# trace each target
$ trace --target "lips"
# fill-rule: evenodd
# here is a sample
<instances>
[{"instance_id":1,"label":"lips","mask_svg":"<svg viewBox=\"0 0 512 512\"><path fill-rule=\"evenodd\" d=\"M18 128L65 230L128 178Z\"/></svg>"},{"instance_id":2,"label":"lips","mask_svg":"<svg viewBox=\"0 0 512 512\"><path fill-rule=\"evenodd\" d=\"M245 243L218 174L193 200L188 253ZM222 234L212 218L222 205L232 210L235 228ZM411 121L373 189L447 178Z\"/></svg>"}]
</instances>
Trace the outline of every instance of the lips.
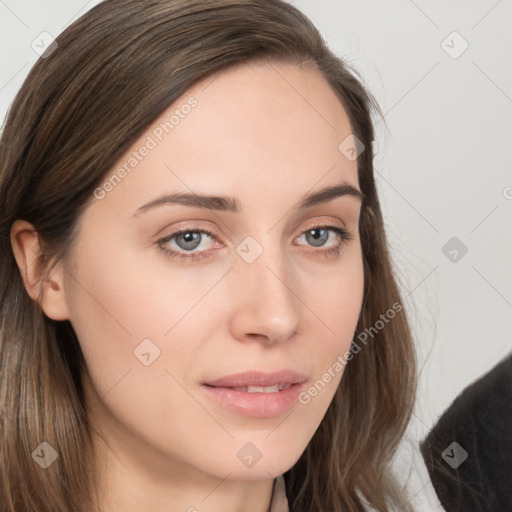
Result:
<instances>
[{"instance_id":1,"label":"lips","mask_svg":"<svg viewBox=\"0 0 512 512\"><path fill-rule=\"evenodd\" d=\"M253 371L231 375L214 380L202 383L201 389L220 406L228 408L239 414L256 418L267 418L279 416L290 409L297 401L298 396L306 380L306 376L291 370L285 370L280 372L266 373Z\"/></svg>"},{"instance_id":2,"label":"lips","mask_svg":"<svg viewBox=\"0 0 512 512\"><path fill-rule=\"evenodd\" d=\"M236 388L241 388L256 387L263 387L263 388L275 386L282 387L290 385L303 383L307 377L301 373L291 370L277 371L279 372L266 373L258 371L251 371L230 375L211 381L204 382L203 384L215 387Z\"/></svg>"}]
</instances>

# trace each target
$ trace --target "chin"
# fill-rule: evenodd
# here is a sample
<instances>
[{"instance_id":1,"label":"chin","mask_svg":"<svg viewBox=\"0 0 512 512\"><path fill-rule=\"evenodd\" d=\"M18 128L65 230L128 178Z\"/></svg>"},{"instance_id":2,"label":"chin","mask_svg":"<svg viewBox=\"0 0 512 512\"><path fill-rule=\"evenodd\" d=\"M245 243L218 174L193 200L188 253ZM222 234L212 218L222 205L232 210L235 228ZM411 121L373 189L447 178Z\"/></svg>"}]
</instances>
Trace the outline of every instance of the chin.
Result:
<instances>
[{"instance_id":1,"label":"chin","mask_svg":"<svg viewBox=\"0 0 512 512\"><path fill-rule=\"evenodd\" d=\"M230 478L234 478L242 480L266 480L270 478L274 478L284 473L294 466L306 448L306 444L298 444L296 440L293 443L293 438L291 434L287 436L288 442L284 441L281 437L271 440L272 434L266 439L265 438L269 432L265 432L259 439L257 436L251 436L252 441L247 441L243 443L236 453L236 463L234 464L229 460L226 466L226 474L231 470ZM231 468L228 468L229 464L231 462Z\"/></svg>"},{"instance_id":2,"label":"chin","mask_svg":"<svg viewBox=\"0 0 512 512\"><path fill-rule=\"evenodd\" d=\"M229 480L254 481L272 480L275 478L289 470L295 463L285 464L279 461L271 462L264 464L261 460L251 468L246 468L240 467L228 469L220 478L224 478L229 473Z\"/></svg>"}]
</instances>

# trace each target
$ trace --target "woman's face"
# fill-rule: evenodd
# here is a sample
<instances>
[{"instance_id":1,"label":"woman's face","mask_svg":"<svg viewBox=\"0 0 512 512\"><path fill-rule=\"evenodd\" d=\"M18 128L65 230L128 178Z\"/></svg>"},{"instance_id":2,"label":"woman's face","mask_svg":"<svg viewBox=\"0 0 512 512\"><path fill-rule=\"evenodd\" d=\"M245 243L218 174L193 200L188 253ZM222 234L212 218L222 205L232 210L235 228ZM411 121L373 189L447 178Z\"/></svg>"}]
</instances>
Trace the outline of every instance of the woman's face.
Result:
<instances>
[{"instance_id":1,"label":"woman's face","mask_svg":"<svg viewBox=\"0 0 512 512\"><path fill-rule=\"evenodd\" d=\"M84 381L91 422L123 463L136 465L156 474L205 474L246 480L271 478L289 469L298 459L321 422L342 377L341 357L350 348L363 298L363 265L358 229L360 206L357 162L346 149L351 125L337 97L318 72L282 64L265 65L252 63L227 71L194 86L166 110L107 174L81 218L73 252L69 254L65 275L67 314L77 334L86 362ZM337 196L328 193L309 202L305 199L328 187L339 187ZM240 378L209 385L228 375L247 373ZM279 392L273 385L288 385Z\"/></svg>"}]
</instances>

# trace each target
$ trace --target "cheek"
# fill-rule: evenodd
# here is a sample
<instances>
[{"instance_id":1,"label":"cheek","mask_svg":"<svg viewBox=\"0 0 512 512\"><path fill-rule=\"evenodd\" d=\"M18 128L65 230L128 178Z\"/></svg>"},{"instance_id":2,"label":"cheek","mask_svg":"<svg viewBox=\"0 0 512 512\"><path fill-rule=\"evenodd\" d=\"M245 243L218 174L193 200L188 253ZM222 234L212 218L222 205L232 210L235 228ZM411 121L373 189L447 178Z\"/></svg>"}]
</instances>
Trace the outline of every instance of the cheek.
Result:
<instances>
[{"instance_id":1,"label":"cheek","mask_svg":"<svg viewBox=\"0 0 512 512\"><path fill-rule=\"evenodd\" d=\"M118 253L110 246L111 251L95 252L83 250L73 278L69 282L71 322L78 337L94 392L106 408L121 424L130 428L139 438L170 452L177 457L190 441L191 426L206 432L216 428L215 422L190 398L186 377L200 356L202 346L200 341L205 339L204 330L209 328L193 314L186 315L218 278L211 277L212 283L191 284L190 279L178 278L181 270L174 270L175 275L161 276L161 270L136 255L132 257ZM169 442L170 432L174 438L181 439L180 443ZM182 447L174 453L175 446L181 443ZM186 448L193 453L193 445Z\"/></svg>"},{"instance_id":2,"label":"cheek","mask_svg":"<svg viewBox=\"0 0 512 512\"><path fill-rule=\"evenodd\" d=\"M153 255L142 254L125 247L119 250L120 244L103 242L89 238L88 243L81 246L75 268L70 271L68 301L73 327L78 337L90 375L99 394L105 394L130 370L130 381L142 370L141 378L147 386L161 386L155 381L157 372L168 385L169 377L163 370L185 369L193 365L203 348L202 341L211 338L211 332L220 320L218 313L225 303L219 300L218 292L208 293L220 280L226 269L196 271L172 266L156 248ZM144 380L151 374L150 382Z\"/></svg>"},{"instance_id":3,"label":"cheek","mask_svg":"<svg viewBox=\"0 0 512 512\"><path fill-rule=\"evenodd\" d=\"M361 310L364 291L364 274L362 260L359 253L352 258L346 260L337 271L332 271L330 279L319 280L319 286L313 289L306 295L309 299L307 303L316 320L311 323L311 328L318 333L311 336L315 343L309 346L310 352L316 360L315 374L310 387L305 392L299 402L310 407L323 415L331 401L342 378Z\"/></svg>"},{"instance_id":4,"label":"cheek","mask_svg":"<svg viewBox=\"0 0 512 512\"><path fill-rule=\"evenodd\" d=\"M322 328L322 332L326 333L324 348L328 347L332 351L343 347L352 340L360 313L363 299L364 287L364 273L361 252L355 248L339 266L334 266L325 273L315 275L315 280L309 279L304 281L306 285L302 292L305 301L311 311L316 317Z\"/></svg>"},{"instance_id":5,"label":"cheek","mask_svg":"<svg viewBox=\"0 0 512 512\"><path fill-rule=\"evenodd\" d=\"M152 310L155 297L151 285L134 265L132 260L115 249L115 244L109 246L103 241L90 239L87 246L83 245L78 249L74 267L70 272L68 302L72 325L77 335L90 373L99 393L103 393L112 387L117 380L131 368L136 361L133 351L145 338L153 339L160 330L148 314Z\"/></svg>"}]
</instances>

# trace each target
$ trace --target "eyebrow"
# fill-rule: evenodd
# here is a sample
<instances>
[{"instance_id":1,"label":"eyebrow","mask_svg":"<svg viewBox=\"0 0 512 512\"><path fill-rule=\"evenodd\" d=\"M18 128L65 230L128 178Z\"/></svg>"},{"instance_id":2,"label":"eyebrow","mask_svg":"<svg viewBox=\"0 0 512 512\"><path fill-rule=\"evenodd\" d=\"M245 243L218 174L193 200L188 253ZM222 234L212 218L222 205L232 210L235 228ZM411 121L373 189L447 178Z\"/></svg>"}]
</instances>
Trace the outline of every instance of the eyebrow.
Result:
<instances>
[{"instance_id":1,"label":"eyebrow","mask_svg":"<svg viewBox=\"0 0 512 512\"><path fill-rule=\"evenodd\" d=\"M135 211L134 216L162 205L175 204L234 213L240 213L242 210L242 205L237 199L233 197L187 193L175 193L161 196L144 204ZM303 198L298 207L299 210L303 210L319 204L325 203L339 197L348 196L354 197L358 199L362 202L365 196L360 190L347 183L343 183L339 185L329 186L324 188Z\"/></svg>"}]
</instances>

